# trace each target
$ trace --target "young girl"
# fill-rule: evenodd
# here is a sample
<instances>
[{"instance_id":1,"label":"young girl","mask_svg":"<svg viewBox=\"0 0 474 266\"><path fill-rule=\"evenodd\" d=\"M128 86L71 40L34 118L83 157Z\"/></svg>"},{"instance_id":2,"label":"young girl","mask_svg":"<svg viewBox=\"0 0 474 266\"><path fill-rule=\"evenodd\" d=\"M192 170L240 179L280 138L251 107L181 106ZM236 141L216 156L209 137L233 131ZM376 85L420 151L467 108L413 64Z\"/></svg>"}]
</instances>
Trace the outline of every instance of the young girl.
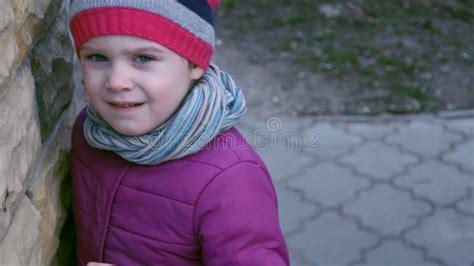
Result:
<instances>
[{"instance_id":1,"label":"young girl","mask_svg":"<svg viewBox=\"0 0 474 266\"><path fill-rule=\"evenodd\" d=\"M230 76L210 62L215 40L212 13L219 1L191 0L73 0L70 9L70 28L82 68L85 87L91 103L79 115L74 126L72 142L73 205L76 226L79 264L104 263L126 265L289 265L288 252L278 221L277 200L270 176L263 162L234 127L246 109L243 95Z\"/></svg>"}]
</instances>

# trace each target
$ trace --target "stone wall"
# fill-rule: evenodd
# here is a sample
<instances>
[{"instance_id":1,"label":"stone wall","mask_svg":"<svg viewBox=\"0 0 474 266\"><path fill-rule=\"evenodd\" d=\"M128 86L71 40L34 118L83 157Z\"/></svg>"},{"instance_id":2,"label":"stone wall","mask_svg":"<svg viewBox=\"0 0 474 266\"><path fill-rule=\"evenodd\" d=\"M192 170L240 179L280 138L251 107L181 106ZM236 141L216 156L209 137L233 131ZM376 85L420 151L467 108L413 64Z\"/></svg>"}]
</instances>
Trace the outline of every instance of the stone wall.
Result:
<instances>
[{"instance_id":1,"label":"stone wall","mask_svg":"<svg viewBox=\"0 0 474 266\"><path fill-rule=\"evenodd\" d=\"M67 5L60 0L1 0L0 5L0 185L0 265L52 265L59 243L59 235L66 216L66 211L70 204L70 196L67 191L69 179L69 151L71 126L77 110L71 102L73 95L73 79L72 48L67 34L66 11Z\"/></svg>"}]
</instances>

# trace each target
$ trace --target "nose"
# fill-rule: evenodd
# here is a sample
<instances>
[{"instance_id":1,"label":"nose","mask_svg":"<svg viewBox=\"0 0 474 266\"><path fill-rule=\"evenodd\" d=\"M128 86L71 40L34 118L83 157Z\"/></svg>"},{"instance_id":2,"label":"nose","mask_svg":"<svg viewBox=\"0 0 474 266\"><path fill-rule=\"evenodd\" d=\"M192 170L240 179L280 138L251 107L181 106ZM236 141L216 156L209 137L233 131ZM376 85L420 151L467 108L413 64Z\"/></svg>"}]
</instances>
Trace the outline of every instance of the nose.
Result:
<instances>
[{"instance_id":1,"label":"nose","mask_svg":"<svg viewBox=\"0 0 474 266\"><path fill-rule=\"evenodd\" d=\"M118 63L111 65L109 71L106 82L105 87L106 85L106 88L112 91L119 92L123 90L131 90L133 87L133 83L131 77L130 72L125 65Z\"/></svg>"}]
</instances>

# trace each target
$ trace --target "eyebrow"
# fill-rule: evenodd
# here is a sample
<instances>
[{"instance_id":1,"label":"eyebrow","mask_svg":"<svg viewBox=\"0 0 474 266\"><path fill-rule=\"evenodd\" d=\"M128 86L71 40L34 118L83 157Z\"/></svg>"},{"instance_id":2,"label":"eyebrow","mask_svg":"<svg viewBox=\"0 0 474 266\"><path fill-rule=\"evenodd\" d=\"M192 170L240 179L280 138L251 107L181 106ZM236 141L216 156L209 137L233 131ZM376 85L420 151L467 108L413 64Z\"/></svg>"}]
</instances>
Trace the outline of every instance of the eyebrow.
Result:
<instances>
[{"instance_id":1,"label":"eyebrow","mask_svg":"<svg viewBox=\"0 0 474 266\"><path fill-rule=\"evenodd\" d=\"M149 46L144 46L142 47L134 48L125 50L125 53L129 54L142 53L147 53L151 52L160 53L165 53L165 51L157 47ZM92 51L96 50L100 50L102 48L97 48L91 45L90 45L85 44L80 47L80 51L84 51L82 50L88 51L92 50Z\"/></svg>"},{"instance_id":2,"label":"eyebrow","mask_svg":"<svg viewBox=\"0 0 474 266\"><path fill-rule=\"evenodd\" d=\"M159 48L150 46L151 47L141 47L134 49L130 49L132 50L128 53L134 53L149 52L164 53L165 51Z\"/></svg>"}]
</instances>

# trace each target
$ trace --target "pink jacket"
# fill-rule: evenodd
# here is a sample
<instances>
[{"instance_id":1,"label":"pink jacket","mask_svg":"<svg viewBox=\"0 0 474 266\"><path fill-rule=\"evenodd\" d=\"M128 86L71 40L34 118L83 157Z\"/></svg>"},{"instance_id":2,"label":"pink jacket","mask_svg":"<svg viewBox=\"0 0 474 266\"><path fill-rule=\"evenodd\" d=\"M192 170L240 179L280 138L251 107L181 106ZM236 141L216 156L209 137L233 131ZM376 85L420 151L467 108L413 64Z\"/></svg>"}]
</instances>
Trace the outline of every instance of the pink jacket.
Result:
<instances>
[{"instance_id":1,"label":"pink jacket","mask_svg":"<svg viewBox=\"0 0 474 266\"><path fill-rule=\"evenodd\" d=\"M85 140L82 129L86 114L82 111L75 123L72 142L73 206L77 235L77 248L79 264L84 265L90 261L113 263L119 265L260 265L289 265L288 251L278 221L277 200L270 176L263 162L236 129L231 129L219 135L203 150L193 155L153 166L137 165L124 160L111 152L92 148Z\"/></svg>"}]
</instances>

